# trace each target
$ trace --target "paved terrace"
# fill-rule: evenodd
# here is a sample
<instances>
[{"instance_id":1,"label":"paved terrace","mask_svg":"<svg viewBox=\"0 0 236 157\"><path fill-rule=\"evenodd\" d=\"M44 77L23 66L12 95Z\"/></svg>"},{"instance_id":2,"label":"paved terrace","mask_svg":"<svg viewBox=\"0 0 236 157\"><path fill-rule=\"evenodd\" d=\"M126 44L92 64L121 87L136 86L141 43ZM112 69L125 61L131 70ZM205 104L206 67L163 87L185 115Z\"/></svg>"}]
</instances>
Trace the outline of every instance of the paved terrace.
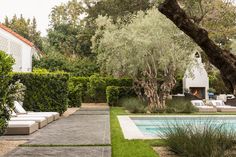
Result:
<instances>
[{"instance_id":1,"label":"paved terrace","mask_svg":"<svg viewBox=\"0 0 236 157\"><path fill-rule=\"evenodd\" d=\"M33 134L29 136L6 136L2 139L12 139L19 140L23 139L28 141L23 147L19 147L3 157L41 157L105 157L111 157L111 149L110 130L110 126L109 107L105 104L84 104L79 110L68 117L56 121L39 130Z\"/></svg>"}]
</instances>

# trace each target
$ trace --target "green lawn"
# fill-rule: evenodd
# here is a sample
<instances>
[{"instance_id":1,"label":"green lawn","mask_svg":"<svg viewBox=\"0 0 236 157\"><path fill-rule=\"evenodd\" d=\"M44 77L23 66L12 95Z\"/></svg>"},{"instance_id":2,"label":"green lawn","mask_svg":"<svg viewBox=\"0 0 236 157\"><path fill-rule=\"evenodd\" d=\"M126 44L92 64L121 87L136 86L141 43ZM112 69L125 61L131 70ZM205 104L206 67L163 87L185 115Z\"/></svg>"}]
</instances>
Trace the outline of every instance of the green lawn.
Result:
<instances>
[{"instance_id":1,"label":"green lawn","mask_svg":"<svg viewBox=\"0 0 236 157\"><path fill-rule=\"evenodd\" d=\"M163 141L159 140L128 140L124 139L123 134L118 121L117 116L118 115L126 114L122 108L114 107L112 107L110 111L111 132L112 148L112 157L158 157L158 155L153 151L152 146L153 145L163 145L164 143Z\"/></svg>"},{"instance_id":2,"label":"green lawn","mask_svg":"<svg viewBox=\"0 0 236 157\"><path fill-rule=\"evenodd\" d=\"M112 148L112 157L158 157L158 154L157 154L153 151L152 146L165 146L165 144L164 140L128 140L124 139L122 131L120 127L119 122L117 118L117 115L127 115L128 113L124 111L124 109L120 107L112 107L110 111L111 132ZM217 112L219 113L194 113L189 115L236 115L236 113L223 113ZM163 113L165 114L157 114L160 115L177 115L175 114L167 114ZM185 114L176 114L179 115L187 115ZM139 114L142 115L144 114Z\"/></svg>"}]
</instances>

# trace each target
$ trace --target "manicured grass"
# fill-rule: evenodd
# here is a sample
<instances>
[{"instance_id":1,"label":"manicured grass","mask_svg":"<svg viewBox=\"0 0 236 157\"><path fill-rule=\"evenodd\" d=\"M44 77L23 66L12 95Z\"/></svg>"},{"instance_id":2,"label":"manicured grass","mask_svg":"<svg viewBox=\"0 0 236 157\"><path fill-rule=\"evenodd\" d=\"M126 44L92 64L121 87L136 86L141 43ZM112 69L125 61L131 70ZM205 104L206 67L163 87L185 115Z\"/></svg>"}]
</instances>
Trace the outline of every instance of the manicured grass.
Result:
<instances>
[{"instance_id":1,"label":"manicured grass","mask_svg":"<svg viewBox=\"0 0 236 157\"><path fill-rule=\"evenodd\" d=\"M110 111L111 132L112 148L112 157L158 157L158 154L157 154L153 151L152 146L166 146L165 140L128 140L124 139L122 131L120 127L119 122L117 118L117 115L132 115L126 112L125 112L123 108L119 107L112 107ZM214 113L200 113L196 112L198 113L186 114L170 114L166 113L152 114L137 114L140 115L236 115L236 113L224 113L220 112Z\"/></svg>"},{"instance_id":2,"label":"manicured grass","mask_svg":"<svg viewBox=\"0 0 236 157\"><path fill-rule=\"evenodd\" d=\"M162 145L165 143L161 140L128 140L124 139L122 131L120 127L119 122L117 118L117 115L121 115L126 113L124 111L122 108L112 107L110 111L111 132L112 148L112 157L158 157L158 154L155 153L151 145Z\"/></svg>"}]
</instances>

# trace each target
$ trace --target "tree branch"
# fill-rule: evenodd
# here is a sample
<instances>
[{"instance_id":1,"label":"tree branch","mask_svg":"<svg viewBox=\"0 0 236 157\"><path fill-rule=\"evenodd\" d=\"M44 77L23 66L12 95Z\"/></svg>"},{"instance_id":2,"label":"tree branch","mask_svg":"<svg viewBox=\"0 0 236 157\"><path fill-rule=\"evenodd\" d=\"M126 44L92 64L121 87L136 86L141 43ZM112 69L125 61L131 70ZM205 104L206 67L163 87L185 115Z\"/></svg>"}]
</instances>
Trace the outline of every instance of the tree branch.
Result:
<instances>
[{"instance_id":1,"label":"tree branch","mask_svg":"<svg viewBox=\"0 0 236 157\"><path fill-rule=\"evenodd\" d=\"M174 23L177 27L194 40L194 42L198 44L206 54L207 55L210 62L220 70L221 74L225 81L226 85L229 85L229 88L233 91L234 89L234 94L236 94L236 56L231 53L228 51L222 49L218 46L209 38L208 33L206 30L201 28L197 25L190 19L182 8L181 9L177 1L178 0L166 0L161 4L159 5L158 10L162 13Z\"/></svg>"}]
</instances>

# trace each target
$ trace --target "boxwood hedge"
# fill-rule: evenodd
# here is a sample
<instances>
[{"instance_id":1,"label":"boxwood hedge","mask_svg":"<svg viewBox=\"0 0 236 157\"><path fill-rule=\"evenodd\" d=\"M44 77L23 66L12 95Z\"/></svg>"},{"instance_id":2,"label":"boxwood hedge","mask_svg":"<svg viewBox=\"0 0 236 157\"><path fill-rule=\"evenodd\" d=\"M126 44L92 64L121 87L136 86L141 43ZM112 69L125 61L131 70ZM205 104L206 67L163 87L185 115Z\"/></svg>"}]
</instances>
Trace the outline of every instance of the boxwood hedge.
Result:
<instances>
[{"instance_id":1,"label":"boxwood hedge","mask_svg":"<svg viewBox=\"0 0 236 157\"><path fill-rule=\"evenodd\" d=\"M26 88L25 98L23 104L23 105L26 110L33 111L53 111L58 112L61 114L65 111L66 111L68 103L68 85L69 75L64 73L13 73L13 79L14 81L19 80L25 85L27 89Z\"/></svg>"}]
</instances>

